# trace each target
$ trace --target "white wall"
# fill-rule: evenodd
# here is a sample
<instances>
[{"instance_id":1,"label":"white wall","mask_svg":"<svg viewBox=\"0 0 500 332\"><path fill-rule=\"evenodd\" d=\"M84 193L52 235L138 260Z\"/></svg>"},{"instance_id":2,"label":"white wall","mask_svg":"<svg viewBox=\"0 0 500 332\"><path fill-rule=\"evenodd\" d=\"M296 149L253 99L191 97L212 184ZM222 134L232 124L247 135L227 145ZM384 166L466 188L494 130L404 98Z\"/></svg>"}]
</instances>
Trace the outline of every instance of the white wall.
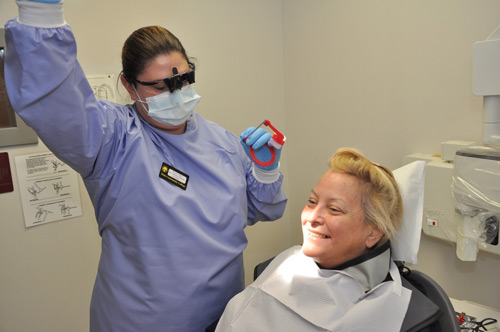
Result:
<instances>
[{"instance_id":1,"label":"white wall","mask_svg":"<svg viewBox=\"0 0 500 332\"><path fill-rule=\"evenodd\" d=\"M326 160L338 147L351 146L360 149L371 159L394 169L402 165L403 157L413 153L440 154L440 142L452 139L478 141L482 140L482 98L472 95L472 48L474 42L485 40L500 23L500 1L435 0L318 0L312 1L282 0L283 11L285 94L289 187L288 216L298 217L308 194L326 167ZM470 300L500 309L499 287L496 280L500 272L500 257L480 252L476 262L462 262L456 258L454 245L424 236L421 242L418 268L434 277L452 297Z\"/></svg>"},{"instance_id":2,"label":"white wall","mask_svg":"<svg viewBox=\"0 0 500 332\"><path fill-rule=\"evenodd\" d=\"M15 166L15 156L36 153L48 150L42 145L27 145L19 148L0 148L0 152L8 152L14 184L14 192L0 194L0 331L12 332L31 331L70 331L75 327L74 331L88 331L88 316L91 293L97 269L97 264L100 253L100 241L91 203L79 178L84 216L25 229Z\"/></svg>"},{"instance_id":3,"label":"white wall","mask_svg":"<svg viewBox=\"0 0 500 332\"><path fill-rule=\"evenodd\" d=\"M482 99L472 95L472 44L487 37L500 23L500 2L496 0L376 0L253 0L177 1L173 0L69 1L65 1L66 19L72 26L78 41L79 58L87 74L119 73L120 69L120 52L123 41L135 29L144 25L159 24L168 28L181 39L190 54L198 59L197 84L202 100L197 111L237 133L268 118L288 135L282 162L289 200L285 217L277 223L261 224L248 229L250 243L245 255L248 279L255 264L302 240L298 219L309 193L326 167L326 160L339 146L357 147L370 158L394 169L400 166L404 156L415 152L439 154L440 142L451 139L476 140L481 139ZM16 177L14 173L15 191L0 196L0 331L88 331L88 306L99 253L99 238L88 196L82 195L85 207L85 217L24 229ZM423 236L418 267L439 281L451 296L500 308L499 289L494 281L500 272L500 257L480 252L477 262L463 263L456 258L453 245ZM0 3L0 22L18 15L14 0L5 0ZM14 156L29 153L43 146L0 149L10 153L12 167Z\"/></svg>"}]
</instances>

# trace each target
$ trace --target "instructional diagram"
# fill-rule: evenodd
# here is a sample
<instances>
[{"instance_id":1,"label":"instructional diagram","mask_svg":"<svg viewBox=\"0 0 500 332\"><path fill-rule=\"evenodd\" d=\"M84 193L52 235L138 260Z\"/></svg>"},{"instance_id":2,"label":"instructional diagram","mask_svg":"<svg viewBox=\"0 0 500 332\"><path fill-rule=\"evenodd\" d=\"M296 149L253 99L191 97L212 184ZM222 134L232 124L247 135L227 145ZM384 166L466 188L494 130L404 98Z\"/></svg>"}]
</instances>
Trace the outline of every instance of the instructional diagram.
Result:
<instances>
[{"instance_id":1,"label":"instructional diagram","mask_svg":"<svg viewBox=\"0 0 500 332\"><path fill-rule=\"evenodd\" d=\"M116 102L116 92L113 86L115 83L113 80L113 75L86 75L87 79L93 90L95 95L99 99L106 100L112 102Z\"/></svg>"},{"instance_id":2,"label":"instructional diagram","mask_svg":"<svg viewBox=\"0 0 500 332\"><path fill-rule=\"evenodd\" d=\"M82 215L82 209L79 190L77 173L68 166L62 162L50 152L37 154L18 156L15 157L22 203L25 222L26 227L29 227L64 219L76 217Z\"/></svg>"}]
</instances>

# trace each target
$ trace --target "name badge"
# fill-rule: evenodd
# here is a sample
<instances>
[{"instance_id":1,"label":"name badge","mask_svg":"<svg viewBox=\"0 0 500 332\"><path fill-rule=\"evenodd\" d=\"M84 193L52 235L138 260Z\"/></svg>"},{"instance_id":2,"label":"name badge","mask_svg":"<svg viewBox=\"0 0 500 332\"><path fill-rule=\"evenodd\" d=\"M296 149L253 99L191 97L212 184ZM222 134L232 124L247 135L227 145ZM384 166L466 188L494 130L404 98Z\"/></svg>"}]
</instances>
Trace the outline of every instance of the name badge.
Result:
<instances>
[{"instance_id":1,"label":"name badge","mask_svg":"<svg viewBox=\"0 0 500 332\"><path fill-rule=\"evenodd\" d=\"M174 167L163 162L159 176L161 178L172 184L173 184L184 190L186 190L188 183L189 179L188 175L175 168Z\"/></svg>"}]
</instances>

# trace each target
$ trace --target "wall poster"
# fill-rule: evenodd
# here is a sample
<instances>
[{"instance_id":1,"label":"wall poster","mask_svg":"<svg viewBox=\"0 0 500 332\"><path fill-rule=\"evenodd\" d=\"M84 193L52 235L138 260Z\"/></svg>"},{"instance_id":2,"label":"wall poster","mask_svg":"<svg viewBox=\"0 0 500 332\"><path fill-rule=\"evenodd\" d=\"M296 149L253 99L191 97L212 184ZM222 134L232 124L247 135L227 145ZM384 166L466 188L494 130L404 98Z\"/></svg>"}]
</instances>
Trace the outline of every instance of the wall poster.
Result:
<instances>
[{"instance_id":1,"label":"wall poster","mask_svg":"<svg viewBox=\"0 0 500 332\"><path fill-rule=\"evenodd\" d=\"M67 165L61 161L50 152L44 152L36 154L17 156L15 158L24 217L26 227L31 227L55 221L77 217L82 215L82 208L77 173Z\"/></svg>"}]
</instances>

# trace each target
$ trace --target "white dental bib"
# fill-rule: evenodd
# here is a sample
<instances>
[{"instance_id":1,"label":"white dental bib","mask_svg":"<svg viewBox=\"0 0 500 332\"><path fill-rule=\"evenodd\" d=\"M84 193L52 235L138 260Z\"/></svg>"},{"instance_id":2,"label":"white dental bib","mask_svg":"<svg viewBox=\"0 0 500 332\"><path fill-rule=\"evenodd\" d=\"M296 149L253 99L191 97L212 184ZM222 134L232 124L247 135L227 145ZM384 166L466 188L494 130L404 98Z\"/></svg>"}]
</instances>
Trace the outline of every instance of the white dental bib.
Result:
<instances>
[{"instance_id":1,"label":"white dental bib","mask_svg":"<svg viewBox=\"0 0 500 332\"><path fill-rule=\"evenodd\" d=\"M320 269L313 260L302 253L300 246L295 246L278 255L256 281L232 299L229 303L217 326L217 331L284 331L288 332L299 331L344 331L351 332L358 331L383 332L400 331L410 301L411 291L402 286L398 269L390 257L390 251L388 250L356 266L341 270L332 270ZM370 275L364 272L362 266L367 264L382 264L388 266L390 261L389 274L393 280L380 283L371 288L370 283Z\"/></svg>"}]
</instances>

